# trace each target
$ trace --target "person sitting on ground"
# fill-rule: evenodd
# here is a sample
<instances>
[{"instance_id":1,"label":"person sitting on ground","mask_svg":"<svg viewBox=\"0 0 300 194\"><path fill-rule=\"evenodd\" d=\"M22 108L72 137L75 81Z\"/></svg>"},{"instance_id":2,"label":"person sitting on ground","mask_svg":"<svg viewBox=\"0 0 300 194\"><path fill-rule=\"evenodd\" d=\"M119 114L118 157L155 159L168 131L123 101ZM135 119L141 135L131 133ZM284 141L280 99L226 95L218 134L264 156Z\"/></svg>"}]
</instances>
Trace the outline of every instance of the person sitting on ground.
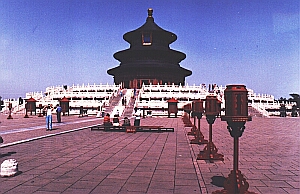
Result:
<instances>
[{"instance_id":1,"label":"person sitting on ground","mask_svg":"<svg viewBox=\"0 0 300 194\"><path fill-rule=\"evenodd\" d=\"M119 119L118 115L115 114L113 118L113 126L120 126Z\"/></svg>"},{"instance_id":2,"label":"person sitting on ground","mask_svg":"<svg viewBox=\"0 0 300 194\"><path fill-rule=\"evenodd\" d=\"M129 117L124 117L124 122L122 126L131 126L130 121L128 118Z\"/></svg>"},{"instance_id":3,"label":"person sitting on ground","mask_svg":"<svg viewBox=\"0 0 300 194\"><path fill-rule=\"evenodd\" d=\"M109 126L113 124L110 122L110 115L108 112L104 118L104 124L105 126Z\"/></svg>"}]
</instances>

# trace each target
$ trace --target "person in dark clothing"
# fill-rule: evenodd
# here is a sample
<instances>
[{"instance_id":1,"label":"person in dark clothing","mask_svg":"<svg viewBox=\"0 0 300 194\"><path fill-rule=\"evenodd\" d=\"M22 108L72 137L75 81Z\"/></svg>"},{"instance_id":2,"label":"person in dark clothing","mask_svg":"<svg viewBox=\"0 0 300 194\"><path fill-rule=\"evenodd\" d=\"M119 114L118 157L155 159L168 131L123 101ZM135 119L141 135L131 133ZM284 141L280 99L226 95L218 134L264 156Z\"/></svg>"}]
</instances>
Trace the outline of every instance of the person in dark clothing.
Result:
<instances>
[{"instance_id":1,"label":"person in dark clothing","mask_svg":"<svg viewBox=\"0 0 300 194\"><path fill-rule=\"evenodd\" d=\"M58 104L56 109L57 115L57 122L60 123L61 123L61 115L62 109Z\"/></svg>"},{"instance_id":2,"label":"person in dark clothing","mask_svg":"<svg viewBox=\"0 0 300 194\"><path fill-rule=\"evenodd\" d=\"M122 122L125 122L121 125L124 126L131 126L130 121L128 118L129 117L124 117L124 121Z\"/></svg>"}]
</instances>

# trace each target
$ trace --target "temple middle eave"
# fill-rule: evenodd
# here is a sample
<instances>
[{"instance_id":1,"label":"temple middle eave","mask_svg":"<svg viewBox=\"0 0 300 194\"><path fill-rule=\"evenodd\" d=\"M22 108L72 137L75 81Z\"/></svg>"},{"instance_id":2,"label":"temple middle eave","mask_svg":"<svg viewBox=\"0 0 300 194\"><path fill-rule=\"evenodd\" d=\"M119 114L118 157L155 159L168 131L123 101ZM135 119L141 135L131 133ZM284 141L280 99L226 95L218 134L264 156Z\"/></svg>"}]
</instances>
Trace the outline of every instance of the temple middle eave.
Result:
<instances>
[{"instance_id":1,"label":"temple middle eave","mask_svg":"<svg viewBox=\"0 0 300 194\"><path fill-rule=\"evenodd\" d=\"M131 77L149 77L154 78L154 77L159 75L164 76L169 75L174 76L178 76L183 77L189 76L193 73L190 70L183 68L178 65L158 64L154 64L149 61L147 64L143 63L144 64L138 64L137 62L130 64L124 64L124 66L121 62L120 66L108 70L108 74L113 75L116 77L120 76L125 77L122 75L128 75Z\"/></svg>"},{"instance_id":2,"label":"temple middle eave","mask_svg":"<svg viewBox=\"0 0 300 194\"><path fill-rule=\"evenodd\" d=\"M186 56L184 53L174 50L171 49L167 50L141 50L125 49L127 50L120 51L114 54L114 58L123 63L128 61L137 60L142 60L146 61L150 59L156 60L160 60L164 61L164 60L168 61L172 63L178 64L183 60L187 57Z\"/></svg>"}]
</instances>

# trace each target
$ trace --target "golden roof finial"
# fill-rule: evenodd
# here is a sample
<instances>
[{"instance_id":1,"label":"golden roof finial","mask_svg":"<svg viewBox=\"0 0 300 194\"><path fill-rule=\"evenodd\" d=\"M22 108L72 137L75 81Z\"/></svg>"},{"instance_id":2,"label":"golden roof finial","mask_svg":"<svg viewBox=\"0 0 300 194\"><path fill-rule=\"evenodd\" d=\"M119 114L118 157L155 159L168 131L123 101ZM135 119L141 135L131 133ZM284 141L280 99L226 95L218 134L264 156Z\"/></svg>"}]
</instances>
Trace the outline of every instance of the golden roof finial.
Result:
<instances>
[{"instance_id":1,"label":"golden roof finial","mask_svg":"<svg viewBox=\"0 0 300 194\"><path fill-rule=\"evenodd\" d=\"M152 17L153 11L152 7L151 9L150 7L148 10L148 17Z\"/></svg>"}]
</instances>

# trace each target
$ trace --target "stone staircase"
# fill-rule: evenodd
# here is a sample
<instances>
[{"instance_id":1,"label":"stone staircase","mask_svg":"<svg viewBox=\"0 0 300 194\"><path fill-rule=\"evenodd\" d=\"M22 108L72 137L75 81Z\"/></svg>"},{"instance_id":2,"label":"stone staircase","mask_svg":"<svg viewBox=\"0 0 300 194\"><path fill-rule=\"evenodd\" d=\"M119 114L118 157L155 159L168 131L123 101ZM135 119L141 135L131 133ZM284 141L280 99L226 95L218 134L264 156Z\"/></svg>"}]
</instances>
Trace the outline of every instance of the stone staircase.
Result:
<instances>
[{"instance_id":1,"label":"stone staircase","mask_svg":"<svg viewBox=\"0 0 300 194\"><path fill-rule=\"evenodd\" d=\"M114 109L119 103L120 99L121 101L121 97L122 96L118 95L114 97L113 97L111 102L110 105L111 106L109 106L104 107L106 108L105 113L107 113L112 114L112 113Z\"/></svg>"},{"instance_id":2,"label":"stone staircase","mask_svg":"<svg viewBox=\"0 0 300 194\"><path fill-rule=\"evenodd\" d=\"M123 117L128 117L128 118L132 117L134 110L136 98L137 94L138 96L139 90L136 91L136 96L132 98L130 96L130 99L126 99L130 101L129 102L126 107L123 113ZM127 91L131 93L130 94L134 91L131 89Z\"/></svg>"},{"instance_id":3,"label":"stone staircase","mask_svg":"<svg viewBox=\"0 0 300 194\"><path fill-rule=\"evenodd\" d=\"M263 117L263 114L261 113L253 107L248 107L248 115L254 117Z\"/></svg>"},{"instance_id":4,"label":"stone staircase","mask_svg":"<svg viewBox=\"0 0 300 194\"><path fill-rule=\"evenodd\" d=\"M138 95L139 91L138 89L136 92L136 96L134 97L132 99L131 94L132 92L133 94L133 89L123 89L123 93L122 97L119 95L115 96L112 100L110 104L111 105L104 108L106 108L105 113L109 113L111 116L115 113L117 109L120 110L120 117L122 118L126 117L131 118L133 114L134 110L136 97ZM126 107L120 107L120 102L125 95L126 97L127 103Z\"/></svg>"},{"instance_id":5,"label":"stone staircase","mask_svg":"<svg viewBox=\"0 0 300 194\"><path fill-rule=\"evenodd\" d=\"M132 117L134 110L135 99L133 97L130 101L130 102L126 107L123 114L124 117L128 117L128 118Z\"/></svg>"}]
</instances>

